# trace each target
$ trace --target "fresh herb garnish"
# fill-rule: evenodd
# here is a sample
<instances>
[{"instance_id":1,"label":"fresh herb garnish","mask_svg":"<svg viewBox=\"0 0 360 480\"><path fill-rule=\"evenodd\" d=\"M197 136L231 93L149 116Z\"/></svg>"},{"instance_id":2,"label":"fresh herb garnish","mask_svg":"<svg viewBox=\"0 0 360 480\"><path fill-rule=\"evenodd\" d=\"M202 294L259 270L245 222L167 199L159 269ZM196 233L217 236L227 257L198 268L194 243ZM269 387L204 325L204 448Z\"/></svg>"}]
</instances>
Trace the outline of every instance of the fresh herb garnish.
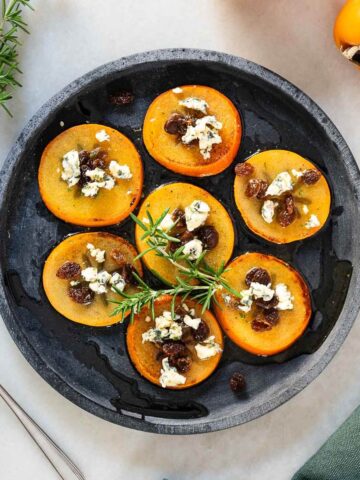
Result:
<instances>
[{"instance_id":1,"label":"fresh herb garnish","mask_svg":"<svg viewBox=\"0 0 360 480\"><path fill-rule=\"evenodd\" d=\"M217 290L224 290L236 297L241 298L241 294L230 287L222 276L226 269L224 263L217 269L212 268L203 261L207 251L203 251L199 258L194 261L189 260L188 255L183 254L184 246L180 246L173 252L167 249L168 242L180 243L179 239L170 235L159 227L161 222L169 212L167 208L158 219L154 220L148 211L146 224L134 215L130 214L131 218L139 225L144 232L142 239L146 241L148 248L139 254L134 260L134 262L153 250L158 256L166 259L180 270L181 275L176 278L178 284L166 289L154 290L135 273L134 275L139 284L137 293L130 294L114 289L117 293L123 297L123 301L111 301L116 305L112 315L121 315L121 321L129 312L131 321L133 321L135 314L139 313L143 307L148 306L154 319L154 303L157 298L163 295L172 295L172 314L175 315L175 305L177 297L181 297L183 302L189 297L203 305L202 312L209 308L212 299L216 302L214 295Z\"/></svg>"},{"instance_id":2,"label":"fresh herb garnish","mask_svg":"<svg viewBox=\"0 0 360 480\"><path fill-rule=\"evenodd\" d=\"M18 35L20 31L28 33L27 26L22 17L23 7L27 7L33 10L29 0L2 0L2 5L0 23L0 106L12 117L11 113L6 103L12 98L12 89L22 86L15 77L17 73L21 73L19 67L18 52L18 48L21 44Z\"/></svg>"}]
</instances>

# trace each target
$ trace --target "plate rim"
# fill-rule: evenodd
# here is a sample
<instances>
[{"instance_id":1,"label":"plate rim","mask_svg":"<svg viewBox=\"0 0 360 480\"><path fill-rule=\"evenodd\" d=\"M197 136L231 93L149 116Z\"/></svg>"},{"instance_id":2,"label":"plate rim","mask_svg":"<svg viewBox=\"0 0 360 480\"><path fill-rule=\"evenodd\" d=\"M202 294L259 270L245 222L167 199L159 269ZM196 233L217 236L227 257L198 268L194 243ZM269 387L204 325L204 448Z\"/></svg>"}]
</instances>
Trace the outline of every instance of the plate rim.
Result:
<instances>
[{"instance_id":1,"label":"plate rim","mask_svg":"<svg viewBox=\"0 0 360 480\"><path fill-rule=\"evenodd\" d=\"M76 391L64 381L48 366L34 349L25 335L14 327L10 305L11 300L7 298L3 267L0 262L0 312L4 322L13 340L27 361L40 376L59 393L79 407L108 421L126 427L153 433L181 435L212 432L229 428L245 423L268 413L292 398L316 378L328 364L344 342L356 318L360 305L350 293L360 287L360 269L355 266L343 308L335 324L328 337L316 353L320 356L317 362L313 361L304 372L285 388L260 405L252 406L246 411L218 419L208 421L204 418L184 420L158 418L148 421L107 409ZM346 169L354 189L354 201L360 211L360 173L356 161L342 135L322 109L307 95L292 83L268 69L241 57L211 50L176 48L153 50L126 56L100 66L74 80L53 96L35 113L22 130L6 158L0 173L0 213L6 209L6 197L11 188L11 172L19 157L34 134L40 130L43 124L56 108L83 89L104 77L143 63L167 61L189 61L210 62L227 65L250 75L260 78L297 102L320 124L328 136L339 148ZM360 253L360 245L357 252Z\"/></svg>"}]
</instances>

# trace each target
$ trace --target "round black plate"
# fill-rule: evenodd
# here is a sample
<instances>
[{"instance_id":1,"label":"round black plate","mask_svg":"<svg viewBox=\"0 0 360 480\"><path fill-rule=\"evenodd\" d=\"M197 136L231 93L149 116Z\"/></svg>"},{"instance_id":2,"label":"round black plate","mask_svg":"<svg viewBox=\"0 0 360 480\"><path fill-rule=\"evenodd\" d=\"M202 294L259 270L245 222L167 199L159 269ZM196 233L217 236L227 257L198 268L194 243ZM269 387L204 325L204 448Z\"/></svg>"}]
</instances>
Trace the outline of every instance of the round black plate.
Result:
<instances>
[{"instance_id":1,"label":"round black plate","mask_svg":"<svg viewBox=\"0 0 360 480\"><path fill-rule=\"evenodd\" d=\"M103 418L122 425L153 432L182 434L212 431L246 422L273 409L298 392L320 373L341 345L353 322L359 306L359 236L360 212L358 199L360 178L355 162L342 137L328 118L313 102L295 87L268 70L242 59L214 52L189 50L165 50L135 55L101 67L74 82L49 101L29 122L8 156L1 177L0 191L2 195L0 216L1 260L1 311L5 322L16 343L33 367L56 389L79 406ZM129 137L139 149L145 165L145 194L164 182L180 180L196 184L208 190L223 202L233 218L237 234L234 256L248 250L272 253L289 262L301 271L311 289L314 313L309 327L303 337L285 353L269 358L260 358L244 353L227 339L222 361L216 372L201 385L182 392L165 391L141 378L130 362L126 350L125 325L96 329L75 324L63 318L49 305L41 285L43 263L51 249L67 235L84 229L64 223L53 216L40 199L37 182L37 171L41 152L48 142L64 129L85 122L100 123L114 127ZM159 166L147 153L143 145L141 132L144 115L151 101L162 91L183 84L205 84L220 90L234 102L242 117L244 132L240 150L234 164L261 149L280 148L292 150L314 161L328 177L333 193L332 214L325 228L315 238L285 246L275 246L255 237L248 232L236 210L232 193L233 167L217 176L199 179L179 176ZM247 376L247 393L237 398L229 389L228 382L232 372L239 370ZM107 97L119 89L133 90L136 100L131 106L113 107ZM133 240L133 224L127 221L108 230Z\"/></svg>"}]
</instances>

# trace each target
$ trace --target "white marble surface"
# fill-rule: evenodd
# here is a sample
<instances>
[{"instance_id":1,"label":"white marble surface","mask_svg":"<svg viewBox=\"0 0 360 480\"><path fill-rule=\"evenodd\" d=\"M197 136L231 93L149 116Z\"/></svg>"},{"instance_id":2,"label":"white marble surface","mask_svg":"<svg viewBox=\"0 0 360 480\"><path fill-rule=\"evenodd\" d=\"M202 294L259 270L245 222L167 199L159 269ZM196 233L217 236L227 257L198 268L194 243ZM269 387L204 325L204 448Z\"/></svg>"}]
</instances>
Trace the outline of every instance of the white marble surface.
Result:
<instances>
[{"instance_id":1,"label":"white marble surface","mask_svg":"<svg viewBox=\"0 0 360 480\"><path fill-rule=\"evenodd\" d=\"M0 112L0 161L4 157L25 123L48 98L69 82L96 66L125 55L145 50L168 47L192 47L214 49L242 56L266 66L293 82L313 98L331 117L342 133L356 157L360 159L360 92L359 88L360 72L344 61L334 47L332 39L332 27L337 10L343 2L339 0L125 0L33 0L37 11L27 15L32 33L26 40L21 52L23 89L17 92L11 107L16 117L12 121ZM299 395L277 410L249 424L223 432L189 437L165 437L128 430L105 422L81 410L60 396L37 375L21 356L2 323L0 323L0 381L60 445L69 453L84 472L87 480L158 480L166 477L172 480L206 480L242 478L249 480L287 480L345 419L360 401L360 323L356 324L341 350L321 376ZM58 478L6 407L0 403L0 479L5 480L35 479L50 480Z\"/></svg>"}]
</instances>

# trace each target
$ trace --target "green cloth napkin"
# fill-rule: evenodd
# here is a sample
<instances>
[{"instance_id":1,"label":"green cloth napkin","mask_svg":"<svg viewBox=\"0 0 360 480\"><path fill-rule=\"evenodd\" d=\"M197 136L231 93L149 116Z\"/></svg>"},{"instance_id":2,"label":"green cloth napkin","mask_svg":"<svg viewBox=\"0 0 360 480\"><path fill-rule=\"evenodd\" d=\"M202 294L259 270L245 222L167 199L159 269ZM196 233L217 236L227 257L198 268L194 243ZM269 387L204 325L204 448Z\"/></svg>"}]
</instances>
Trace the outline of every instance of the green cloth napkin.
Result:
<instances>
[{"instance_id":1,"label":"green cloth napkin","mask_svg":"<svg viewBox=\"0 0 360 480\"><path fill-rule=\"evenodd\" d=\"M294 475L292 480L360 480L360 406L353 413L329 439L311 459Z\"/></svg>"}]
</instances>

